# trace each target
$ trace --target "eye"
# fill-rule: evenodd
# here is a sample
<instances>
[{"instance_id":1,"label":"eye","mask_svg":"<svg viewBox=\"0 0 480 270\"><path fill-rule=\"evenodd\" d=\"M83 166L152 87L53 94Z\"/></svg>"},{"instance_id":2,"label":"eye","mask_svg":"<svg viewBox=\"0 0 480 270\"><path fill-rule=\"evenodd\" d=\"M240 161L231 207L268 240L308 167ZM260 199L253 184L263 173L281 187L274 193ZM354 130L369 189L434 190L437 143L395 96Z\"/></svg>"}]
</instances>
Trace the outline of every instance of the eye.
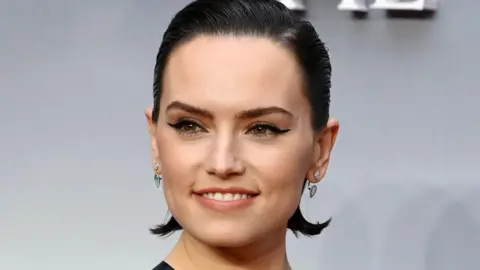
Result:
<instances>
[{"instance_id":1,"label":"eye","mask_svg":"<svg viewBox=\"0 0 480 270\"><path fill-rule=\"evenodd\" d=\"M179 134L187 136L194 136L202 132L206 132L206 131L201 125L196 122L192 120L180 120L174 123L166 123L170 126L176 130Z\"/></svg>"},{"instance_id":2,"label":"eye","mask_svg":"<svg viewBox=\"0 0 480 270\"><path fill-rule=\"evenodd\" d=\"M247 134L251 134L258 137L272 136L276 136L287 132L291 130L289 129L281 129L276 126L272 124L264 123L256 123L250 127L247 131Z\"/></svg>"}]
</instances>

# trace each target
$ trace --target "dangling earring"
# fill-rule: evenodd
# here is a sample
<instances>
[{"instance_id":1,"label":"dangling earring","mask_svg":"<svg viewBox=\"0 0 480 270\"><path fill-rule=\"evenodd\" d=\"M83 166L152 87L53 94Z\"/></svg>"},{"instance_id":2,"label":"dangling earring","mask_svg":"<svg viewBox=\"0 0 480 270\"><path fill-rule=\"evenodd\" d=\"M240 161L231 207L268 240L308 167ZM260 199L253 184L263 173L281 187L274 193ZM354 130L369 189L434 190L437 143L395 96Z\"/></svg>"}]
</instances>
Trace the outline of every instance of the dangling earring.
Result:
<instances>
[{"instance_id":1,"label":"dangling earring","mask_svg":"<svg viewBox=\"0 0 480 270\"><path fill-rule=\"evenodd\" d=\"M309 191L309 197L312 198L314 197L317 191L317 187L316 185L312 185L310 181L308 181L307 187Z\"/></svg>"},{"instance_id":2,"label":"dangling earring","mask_svg":"<svg viewBox=\"0 0 480 270\"><path fill-rule=\"evenodd\" d=\"M158 162L155 162L153 166L154 174L154 183L157 189L158 187L159 189L160 183L163 178L162 174L160 172L160 166Z\"/></svg>"},{"instance_id":3,"label":"dangling earring","mask_svg":"<svg viewBox=\"0 0 480 270\"><path fill-rule=\"evenodd\" d=\"M316 185L312 185L310 181L308 181L308 185L307 187L309 191L309 197L312 198L314 197L317 191L317 187ZM321 171L317 170L314 175L315 179L315 180L319 181L320 179L320 172Z\"/></svg>"}]
</instances>

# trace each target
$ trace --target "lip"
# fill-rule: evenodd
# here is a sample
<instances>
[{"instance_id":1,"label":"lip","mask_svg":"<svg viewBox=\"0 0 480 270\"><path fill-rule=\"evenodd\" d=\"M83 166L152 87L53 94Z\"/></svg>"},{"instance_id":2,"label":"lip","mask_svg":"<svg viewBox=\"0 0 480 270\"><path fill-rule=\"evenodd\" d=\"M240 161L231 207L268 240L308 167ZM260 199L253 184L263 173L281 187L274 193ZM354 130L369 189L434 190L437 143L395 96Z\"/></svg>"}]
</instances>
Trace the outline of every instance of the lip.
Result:
<instances>
[{"instance_id":1,"label":"lip","mask_svg":"<svg viewBox=\"0 0 480 270\"><path fill-rule=\"evenodd\" d=\"M243 188L236 187L226 188L216 188L212 187L198 190L193 193L194 198L204 207L212 210L219 211L223 212L236 210L240 209L245 208L252 204L257 197L259 193L255 191ZM243 199L226 201L217 200L204 196L202 196L207 193L220 193L243 194L252 195L247 198Z\"/></svg>"},{"instance_id":2,"label":"lip","mask_svg":"<svg viewBox=\"0 0 480 270\"><path fill-rule=\"evenodd\" d=\"M207 193L225 193L240 194L257 195L260 193L259 192L243 188L238 187L222 188L210 187L212 188L207 188L198 190L194 192L195 194L200 195Z\"/></svg>"},{"instance_id":3,"label":"lip","mask_svg":"<svg viewBox=\"0 0 480 270\"><path fill-rule=\"evenodd\" d=\"M252 196L245 199L226 201L215 200L204 196L200 194L193 194L194 198L203 206L209 209L217 211L226 212L240 209L245 208L251 205L257 197L258 196Z\"/></svg>"}]
</instances>

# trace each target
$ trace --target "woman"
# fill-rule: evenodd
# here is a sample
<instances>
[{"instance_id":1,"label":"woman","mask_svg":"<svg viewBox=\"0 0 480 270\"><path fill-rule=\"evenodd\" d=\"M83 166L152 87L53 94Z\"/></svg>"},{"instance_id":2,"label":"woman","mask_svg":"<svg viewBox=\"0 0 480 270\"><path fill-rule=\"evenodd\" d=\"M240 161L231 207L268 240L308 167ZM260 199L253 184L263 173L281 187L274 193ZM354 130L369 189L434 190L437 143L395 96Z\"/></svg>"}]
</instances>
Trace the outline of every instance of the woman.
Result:
<instances>
[{"instance_id":1,"label":"woman","mask_svg":"<svg viewBox=\"0 0 480 270\"><path fill-rule=\"evenodd\" d=\"M157 56L154 77L154 106L146 110L151 142L152 155L157 186L162 180L166 201L173 217L166 223L151 230L155 235L166 236L177 230L183 230L177 243L169 255L156 269L194 270L237 269L291 269L286 254L286 229L309 236L318 235L329 223L309 223L302 215L299 204L305 185L311 196L315 195L316 184L324 177L339 126L337 121L329 117L330 82L331 68L327 50L310 23L295 19L284 5L274 0L198 0L189 4L174 17L165 33Z\"/></svg>"}]
</instances>

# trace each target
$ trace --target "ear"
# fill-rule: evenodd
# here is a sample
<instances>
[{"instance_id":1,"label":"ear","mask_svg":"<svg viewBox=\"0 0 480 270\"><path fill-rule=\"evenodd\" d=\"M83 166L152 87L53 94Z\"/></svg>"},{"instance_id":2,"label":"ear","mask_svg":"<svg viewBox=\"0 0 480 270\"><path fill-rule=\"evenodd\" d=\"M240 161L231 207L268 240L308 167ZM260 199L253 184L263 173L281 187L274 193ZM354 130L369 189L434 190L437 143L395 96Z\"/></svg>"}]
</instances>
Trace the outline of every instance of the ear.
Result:
<instances>
[{"instance_id":1,"label":"ear","mask_svg":"<svg viewBox=\"0 0 480 270\"><path fill-rule=\"evenodd\" d=\"M153 108L149 107L145 109L145 114L147 122L150 139L150 146L152 162L152 166L155 172L156 173L160 174L159 169L160 168L156 168L156 164L160 165L160 162L158 154L158 143L156 137L156 125L153 121L152 118Z\"/></svg>"},{"instance_id":2,"label":"ear","mask_svg":"<svg viewBox=\"0 0 480 270\"><path fill-rule=\"evenodd\" d=\"M308 173L307 178L310 182L315 183L319 182L325 175L329 164L331 152L335 143L337 136L339 128L339 123L336 119L330 118L327 123L326 127L320 131L316 135L314 156L312 162L312 166Z\"/></svg>"}]
</instances>

